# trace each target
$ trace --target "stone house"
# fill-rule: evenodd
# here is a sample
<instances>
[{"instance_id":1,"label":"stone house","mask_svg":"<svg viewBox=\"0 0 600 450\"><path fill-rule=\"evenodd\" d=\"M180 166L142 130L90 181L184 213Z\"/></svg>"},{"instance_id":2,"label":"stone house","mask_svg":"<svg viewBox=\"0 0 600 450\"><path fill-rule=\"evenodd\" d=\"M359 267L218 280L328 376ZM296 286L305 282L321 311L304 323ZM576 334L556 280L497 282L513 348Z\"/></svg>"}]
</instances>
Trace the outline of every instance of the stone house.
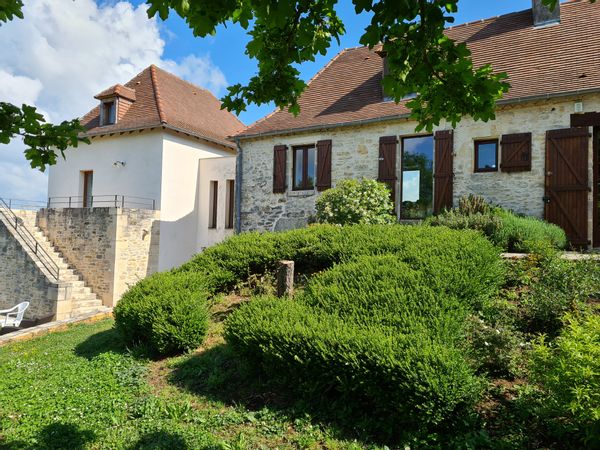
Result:
<instances>
[{"instance_id":1,"label":"stone house","mask_svg":"<svg viewBox=\"0 0 600 450\"><path fill-rule=\"evenodd\" d=\"M209 92L152 65L125 84L112 86L95 96L97 104L81 121L92 144L65 150L66 159L60 159L49 171L47 207L37 212L14 210L0 198L0 299L0 310L27 299L32 304L26 316L30 319L53 318L60 319L113 306L130 286L153 272L166 270L184 263L196 253L234 233L235 160L236 146L228 137L242 130L243 125L235 116L221 109L221 103Z\"/></svg>"},{"instance_id":2,"label":"stone house","mask_svg":"<svg viewBox=\"0 0 600 450\"><path fill-rule=\"evenodd\" d=\"M386 100L381 84L385 60L375 52L363 47L343 50L312 78L300 99L301 113L295 117L286 111L278 110L249 126L235 137L238 145L238 230L281 230L303 226L312 216L319 193L342 179L365 177L382 180L391 188L398 220L416 220L456 204L461 196L471 193L482 195L490 201L520 213L544 218L564 228L572 244L579 246L600 245L600 223L598 210L600 115L600 4L583 0L563 3L552 13L538 0L533 0L531 9L449 28L445 31L450 38L468 44L476 66L491 62L495 70L508 73L511 89L497 105L496 119L488 122L476 122L466 116L455 128L444 122L431 133L416 133L404 101L399 104Z\"/></svg>"}]
</instances>

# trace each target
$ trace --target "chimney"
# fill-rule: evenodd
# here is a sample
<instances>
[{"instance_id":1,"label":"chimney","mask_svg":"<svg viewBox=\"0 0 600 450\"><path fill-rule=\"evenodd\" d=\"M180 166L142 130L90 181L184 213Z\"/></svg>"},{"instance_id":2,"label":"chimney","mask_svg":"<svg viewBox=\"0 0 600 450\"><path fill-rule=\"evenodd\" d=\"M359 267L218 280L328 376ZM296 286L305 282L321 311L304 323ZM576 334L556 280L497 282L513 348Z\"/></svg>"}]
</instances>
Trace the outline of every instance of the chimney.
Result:
<instances>
[{"instance_id":1,"label":"chimney","mask_svg":"<svg viewBox=\"0 0 600 450\"><path fill-rule=\"evenodd\" d=\"M543 4L543 0L532 0L532 5L533 21L534 27L537 27L560 23L560 0L558 0L555 7L553 11Z\"/></svg>"}]
</instances>

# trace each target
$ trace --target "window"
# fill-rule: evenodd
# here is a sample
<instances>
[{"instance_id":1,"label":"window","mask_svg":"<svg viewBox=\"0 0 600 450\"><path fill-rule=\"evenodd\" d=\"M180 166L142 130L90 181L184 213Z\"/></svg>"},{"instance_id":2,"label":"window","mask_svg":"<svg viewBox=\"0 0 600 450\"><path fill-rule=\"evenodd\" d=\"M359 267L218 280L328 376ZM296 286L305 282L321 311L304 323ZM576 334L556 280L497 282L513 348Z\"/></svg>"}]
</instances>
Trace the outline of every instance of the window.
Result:
<instances>
[{"instance_id":1,"label":"window","mask_svg":"<svg viewBox=\"0 0 600 450\"><path fill-rule=\"evenodd\" d=\"M226 180L226 201L227 205L225 223L225 229L232 229L234 225L234 210L235 188L235 180Z\"/></svg>"},{"instance_id":2,"label":"window","mask_svg":"<svg viewBox=\"0 0 600 450\"><path fill-rule=\"evenodd\" d=\"M401 168L402 172L401 185L401 219L421 219L433 214L433 171L434 141L433 136L418 136L416 137L408 137L402 139L402 164Z\"/></svg>"},{"instance_id":3,"label":"window","mask_svg":"<svg viewBox=\"0 0 600 450\"><path fill-rule=\"evenodd\" d=\"M498 139L493 140L487 140L475 141L475 172L493 172L498 170Z\"/></svg>"},{"instance_id":4,"label":"window","mask_svg":"<svg viewBox=\"0 0 600 450\"><path fill-rule=\"evenodd\" d=\"M116 104L114 100L112 101L106 101L102 103L101 108L102 106L101 123L103 125L110 125L116 123Z\"/></svg>"},{"instance_id":5,"label":"window","mask_svg":"<svg viewBox=\"0 0 600 450\"><path fill-rule=\"evenodd\" d=\"M208 228L213 229L217 228L218 192L218 181L210 181L209 198L209 219Z\"/></svg>"},{"instance_id":6,"label":"window","mask_svg":"<svg viewBox=\"0 0 600 450\"><path fill-rule=\"evenodd\" d=\"M315 182L316 162L316 151L314 145L309 146L294 147L293 152L293 190L309 190L314 189Z\"/></svg>"}]
</instances>

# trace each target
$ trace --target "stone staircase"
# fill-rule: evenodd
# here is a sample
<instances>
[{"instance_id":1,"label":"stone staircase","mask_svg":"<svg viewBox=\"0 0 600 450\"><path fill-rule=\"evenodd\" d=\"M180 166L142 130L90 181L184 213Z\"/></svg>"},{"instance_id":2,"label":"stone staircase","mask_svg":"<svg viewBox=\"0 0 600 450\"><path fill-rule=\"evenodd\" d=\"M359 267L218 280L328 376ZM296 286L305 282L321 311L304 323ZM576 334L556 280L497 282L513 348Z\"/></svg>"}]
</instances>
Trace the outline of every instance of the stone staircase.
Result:
<instances>
[{"instance_id":1,"label":"stone staircase","mask_svg":"<svg viewBox=\"0 0 600 450\"><path fill-rule=\"evenodd\" d=\"M59 283L64 283L70 285L71 289L71 303L72 301L71 317L87 314L93 312L99 312L110 309L103 305L101 300L97 296L85 283L82 278L70 264L63 257L62 253L57 249L53 245L48 239L40 228L34 225L26 224L40 246L51 258L55 262L59 269Z\"/></svg>"},{"instance_id":2,"label":"stone staircase","mask_svg":"<svg viewBox=\"0 0 600 450\"><path fill-rule=\"evenodd\" d=\"M58 294L56 306L55 320L63 320L93 313L110 311L84 281L81 276L71 264L65 259L60 251L52 244L44 233L36 224L36 213L32 211L25 211L13 210L0 198L0 219L16 241L29 256L37 268L55 289Z\"/></svg>"}]
</instances>

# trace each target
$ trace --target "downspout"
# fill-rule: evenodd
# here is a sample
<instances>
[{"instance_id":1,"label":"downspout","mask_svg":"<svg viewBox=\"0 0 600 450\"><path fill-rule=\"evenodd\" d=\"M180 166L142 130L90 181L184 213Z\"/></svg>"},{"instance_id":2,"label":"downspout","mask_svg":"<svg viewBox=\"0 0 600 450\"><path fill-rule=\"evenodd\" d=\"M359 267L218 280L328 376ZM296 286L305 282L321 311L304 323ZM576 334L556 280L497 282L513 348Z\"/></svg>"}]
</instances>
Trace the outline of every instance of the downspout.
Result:
<instances>
[{"instance_id":1,"label":"downspout","mask_svg":"<svg viewBox=\"0 0 600 450\"><path fill-rule=\"evenodd\" d=\"M236 156L236 168L235 191L235 233L241 233L241 216L242 194L242 183L243 165L243 161L240 143L239 138L235 139L237 151Z\"/></svg>"}]
</instances>

